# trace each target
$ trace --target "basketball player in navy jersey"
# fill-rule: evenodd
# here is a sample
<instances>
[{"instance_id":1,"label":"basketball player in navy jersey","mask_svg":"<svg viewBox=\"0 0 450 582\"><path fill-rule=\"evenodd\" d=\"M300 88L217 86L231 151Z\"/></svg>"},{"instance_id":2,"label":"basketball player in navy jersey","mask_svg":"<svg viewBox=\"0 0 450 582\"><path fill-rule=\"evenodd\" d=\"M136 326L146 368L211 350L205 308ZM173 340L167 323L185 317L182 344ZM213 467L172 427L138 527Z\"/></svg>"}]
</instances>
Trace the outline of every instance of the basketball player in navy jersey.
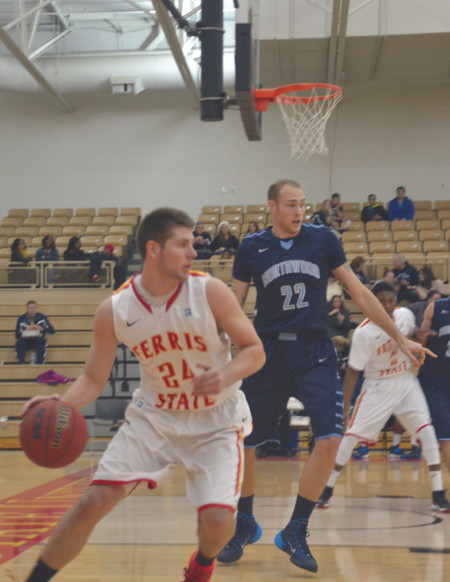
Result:
<instances>
[{"instance_id":1,"label":"basketball player in navy jersey","mask_svg":"<svg viewBox=\"0 0 450 582\"><path fill-rule=\"evenodd\" d=\"M429 304L425 311L424 318L420 329L426 332L431 329L437 335L427 335L427 346L438 355L438 359L431 359L427 358L419 373L418 377L427 400L436 434L446 466L450 471L450 298L445 298Z\"/></svg>"},{"instance_id":2,"label":"basketball player in navy jersey","mask_svg":"<svg viewBox=\"0 0 450 582\"><path fill-rule=\"evenodd\" d=\"M328 279L332 275L342 283L360 309L395 340L408 357L415 361L414 353L420 353L422 361L424 348L403 336L378 301L356 276L348 264L340 242L329 229L303 223L305 212L305 196L300 185L293 180L281 180L269 187L268 205L273 218L273 227L244 238L235 257L233 276L233 290L242 305L252 279L257 291L254 325L263 342L266 354L266 364L260 371L245 380L242 387L252 410L253 432L245 441L245 476L239 504L235 534L217 558L224 563L231 563L241 559L245 545L256 542L263 532L253 516L253 501L256 483L256 447L264 443L276 426L277 420L291 396L298 398L306 406L316 444L300 478L298 495L291 521L275 538L275 545L290 555L291 562L303 569L315 572L319 568L306 543L308 520L331 472L342 435L342 392L336 355L332 342L326 336L328 326L326 292Z\"/></svg>"}]
</instances>

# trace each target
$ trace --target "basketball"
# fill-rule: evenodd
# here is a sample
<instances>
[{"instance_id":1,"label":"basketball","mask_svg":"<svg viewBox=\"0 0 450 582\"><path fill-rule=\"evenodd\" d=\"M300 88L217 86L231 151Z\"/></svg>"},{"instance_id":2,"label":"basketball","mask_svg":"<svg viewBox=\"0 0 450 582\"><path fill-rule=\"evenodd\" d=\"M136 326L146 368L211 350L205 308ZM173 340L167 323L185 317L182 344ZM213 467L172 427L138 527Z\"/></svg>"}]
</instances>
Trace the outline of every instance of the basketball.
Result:
<instances>
[{"instance_id":1,"label":"basketball","mask_svg":"<svg viewBox=\"0 0 450 582\"><path fill-rule=\"evenodd\" d=\"M21 421L19 435L22 448L26 456L35 464L43 467L52 468L64 467L76 460L83 451L87 440L88 432L85 420L80 411L67 402L52 399L43 401L32 407Z\"/></svg>"}]
</instances>

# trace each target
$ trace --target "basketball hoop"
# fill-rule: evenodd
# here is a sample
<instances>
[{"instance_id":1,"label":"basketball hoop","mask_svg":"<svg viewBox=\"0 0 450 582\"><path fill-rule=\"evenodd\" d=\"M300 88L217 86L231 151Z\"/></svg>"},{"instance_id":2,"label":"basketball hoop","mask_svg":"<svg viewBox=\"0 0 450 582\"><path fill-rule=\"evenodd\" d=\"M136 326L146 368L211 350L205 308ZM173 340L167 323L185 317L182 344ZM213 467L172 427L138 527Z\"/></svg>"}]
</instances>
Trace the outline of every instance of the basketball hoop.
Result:
<instances>
[{"instance_id":1,"label":"basketball hoop","mask_svg":"<svg viewBox=\"0 0 450 582\"><path fill-rule=\"evenodd\" d=\"M291 150L291 158L303 158L307 159L314 154L327 154L328 150L324 136L326 124L334 109L342 98L342 90L339 86L322 83L305 83L288 85L273 89L254 89L253 93L255 101L255 107L257 111L266 111L269 104L275 102L279 107L288 132Z\"/></svg>"}]
</instances>

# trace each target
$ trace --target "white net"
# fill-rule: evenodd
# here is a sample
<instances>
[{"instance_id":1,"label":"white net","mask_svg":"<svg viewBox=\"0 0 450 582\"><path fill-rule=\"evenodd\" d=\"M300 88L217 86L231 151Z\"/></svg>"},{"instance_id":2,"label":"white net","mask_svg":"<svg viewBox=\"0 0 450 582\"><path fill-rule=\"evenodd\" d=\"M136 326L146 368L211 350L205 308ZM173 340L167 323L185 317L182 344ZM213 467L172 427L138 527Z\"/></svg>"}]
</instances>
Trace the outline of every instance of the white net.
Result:
<instances>
[{"instance_id":1,"label":"white net","mask_svg":"<svg viewBox=\"0 0 450 582\"><path fill-rule=\"evenodd\" d=\"M328 149L325 139L325 129L329 118L342 97L342 92L336 92L336 86L323 87L314 85L311 89L291 92L279 95L275 100L279 107L288 132L291 151L291 159L306 159L315 154L328 154Z\"/></svg>"}]
</instances>

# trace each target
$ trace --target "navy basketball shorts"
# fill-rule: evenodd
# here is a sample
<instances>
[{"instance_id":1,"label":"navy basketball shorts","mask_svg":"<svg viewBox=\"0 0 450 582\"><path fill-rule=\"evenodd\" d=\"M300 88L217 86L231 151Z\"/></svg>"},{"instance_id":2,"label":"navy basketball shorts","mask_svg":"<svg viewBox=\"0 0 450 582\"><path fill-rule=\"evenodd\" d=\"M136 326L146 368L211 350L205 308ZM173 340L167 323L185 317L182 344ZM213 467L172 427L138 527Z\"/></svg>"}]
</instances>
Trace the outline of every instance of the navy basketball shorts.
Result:
<instances>
[{"instance_id":1,"label":"navy basketball shorts","mask_svg":"<svg viewBox=\"0 0 450 582\"><path fill-rule=\"evenodd\" d=\"M310 419L312 433L316 439L342 435L343 407L342 383L339 375L337 359L333 343L327 338L306 342L297 338L296 334L285 334L262 338L266 356L266 362L262 369L244 380L241 388L244 392L251 410L253 421L253 431L245 440L245 446L249 448L259 446L271 438L276 430L279 417L286 408L289 398L294 397L302 402Z\"/></svg>"},{"instance_id":2,"label":"navy basketball shorts","mask_svg":"<svg viewBox=\"0 0 450 582\"><path fill-rule=\"evenodd\" d=\"M450 440L450 393L449 388L442 385L442 382L438 384L429 378L423 378L419 377L420 382L427 401L433 426L435 428L437 440Z\"/></svg>"}]
</instances>

